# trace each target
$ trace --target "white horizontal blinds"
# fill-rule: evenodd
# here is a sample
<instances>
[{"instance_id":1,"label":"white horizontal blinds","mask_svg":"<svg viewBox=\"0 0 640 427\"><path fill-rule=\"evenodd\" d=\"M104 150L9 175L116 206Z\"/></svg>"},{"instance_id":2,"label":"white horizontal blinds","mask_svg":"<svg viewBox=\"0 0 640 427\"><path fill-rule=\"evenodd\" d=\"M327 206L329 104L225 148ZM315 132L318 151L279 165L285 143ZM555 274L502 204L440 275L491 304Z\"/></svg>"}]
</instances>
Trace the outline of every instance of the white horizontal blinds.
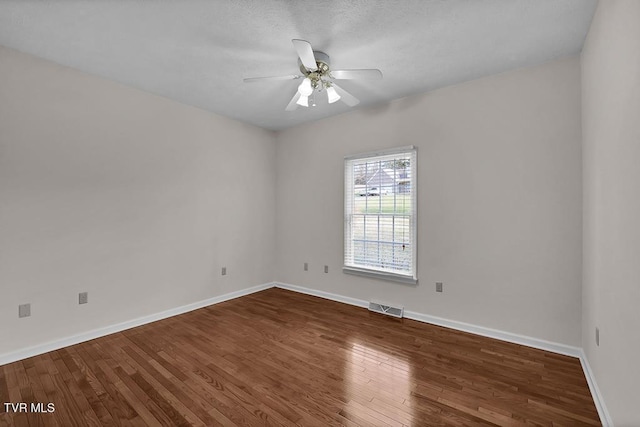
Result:
<instances>
[{"instance_id":1,"label":"white horizontal blinds","mask_svg":"<svg viewBox=\"0 0 640 427\"><path fill-rule=\"evenodd\" d=\"M387 273L392 273L415 278L416 230L415 224L416 214L415 179L416 153L412 148L393 153L345 159L345 267L349 267Z\"/></svg>"}]
</instances>

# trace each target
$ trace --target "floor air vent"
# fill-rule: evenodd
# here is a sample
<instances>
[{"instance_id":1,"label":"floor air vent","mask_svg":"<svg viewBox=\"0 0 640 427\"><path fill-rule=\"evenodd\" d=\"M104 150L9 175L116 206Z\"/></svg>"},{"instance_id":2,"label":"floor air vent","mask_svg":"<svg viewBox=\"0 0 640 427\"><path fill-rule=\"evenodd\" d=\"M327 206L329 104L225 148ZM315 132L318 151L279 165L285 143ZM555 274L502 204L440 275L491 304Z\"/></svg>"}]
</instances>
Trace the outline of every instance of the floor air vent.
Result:
<instances>
[{"instance_id":1,"label":"floor air vent","mask_svg":"<svg viewBox=\"0 0 640 427\"><path fill-rule=\"evenodd\" d=\"M392 316L395 317L402 318L404 311L403 307L395 307L382 304L375 302L370 302L368 309L371 311Z\"/></svg>"}]
</instances>

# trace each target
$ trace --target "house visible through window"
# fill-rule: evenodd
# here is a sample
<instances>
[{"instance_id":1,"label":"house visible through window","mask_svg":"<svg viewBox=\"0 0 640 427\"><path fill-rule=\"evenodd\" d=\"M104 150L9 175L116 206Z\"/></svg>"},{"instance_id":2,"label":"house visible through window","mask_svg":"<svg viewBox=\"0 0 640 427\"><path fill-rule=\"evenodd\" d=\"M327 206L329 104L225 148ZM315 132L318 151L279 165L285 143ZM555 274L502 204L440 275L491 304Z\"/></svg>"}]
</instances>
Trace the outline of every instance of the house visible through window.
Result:
<instances>
[{"instance_id":1,"label":"house visible through window","mask_svg":"<svg viewBox=\"0 0 640 427\"><path fill-rule=\"evenodd\" d=\"M416 152L413 147L404 147L399 149L350 157L345 158L345 240L344 271L348 273L370 275L403 282L416 283Z\"/></svg>"}]
</instances>

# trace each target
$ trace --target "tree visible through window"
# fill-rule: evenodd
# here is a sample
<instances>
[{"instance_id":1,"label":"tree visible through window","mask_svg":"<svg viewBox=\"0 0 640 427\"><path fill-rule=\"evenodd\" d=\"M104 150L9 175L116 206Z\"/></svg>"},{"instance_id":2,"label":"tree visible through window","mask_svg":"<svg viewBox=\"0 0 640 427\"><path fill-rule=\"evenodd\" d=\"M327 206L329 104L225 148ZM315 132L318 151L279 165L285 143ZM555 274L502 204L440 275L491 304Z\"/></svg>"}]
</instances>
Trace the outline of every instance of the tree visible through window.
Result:
<instances>
[{"instance_id":1,"label":"tree visible through window","mask_svg":"<svg viewBox=\"0 0 640 427\"><path fill-rule=\"evenodd\" d=\"M366 155L345 158L345 247L344 268L345 272L372 274L385 276L391 279L412 282L416 282L416 201L415 184L416 152L412 147Z\"/></svg>"}]
</instances>

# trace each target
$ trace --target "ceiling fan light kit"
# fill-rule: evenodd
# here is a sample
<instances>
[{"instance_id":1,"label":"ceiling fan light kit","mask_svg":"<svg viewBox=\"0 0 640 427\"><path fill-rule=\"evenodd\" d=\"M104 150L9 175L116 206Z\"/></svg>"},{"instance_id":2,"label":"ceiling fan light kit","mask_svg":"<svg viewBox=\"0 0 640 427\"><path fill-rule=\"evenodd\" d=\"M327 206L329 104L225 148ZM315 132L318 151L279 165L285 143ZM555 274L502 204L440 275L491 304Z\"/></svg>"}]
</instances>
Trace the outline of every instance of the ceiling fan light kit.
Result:
<instances>
[{"instance_id":1,"label":"ceiling fan light kit","mask_svg":"<svg viewBox=\"0 0 640 427\"><path fill-rule=\"evenodd\" d=\"M313 97L311 106L315 106L315 92L326 91L328 103L332 104L340 100L351 107L358 104L359 100L336 84L333 80L346 79L379 79L383 76L379 69L336 70L331 71L329 57L326 53L313 50L309 42L293 38L292 42L298 54L299 67L302 75L246 78L244 82L291 80L303 78L295 94L284 110L293 111L298 106L309 107L309 96Z\"/></svg>"}]
</instances>

